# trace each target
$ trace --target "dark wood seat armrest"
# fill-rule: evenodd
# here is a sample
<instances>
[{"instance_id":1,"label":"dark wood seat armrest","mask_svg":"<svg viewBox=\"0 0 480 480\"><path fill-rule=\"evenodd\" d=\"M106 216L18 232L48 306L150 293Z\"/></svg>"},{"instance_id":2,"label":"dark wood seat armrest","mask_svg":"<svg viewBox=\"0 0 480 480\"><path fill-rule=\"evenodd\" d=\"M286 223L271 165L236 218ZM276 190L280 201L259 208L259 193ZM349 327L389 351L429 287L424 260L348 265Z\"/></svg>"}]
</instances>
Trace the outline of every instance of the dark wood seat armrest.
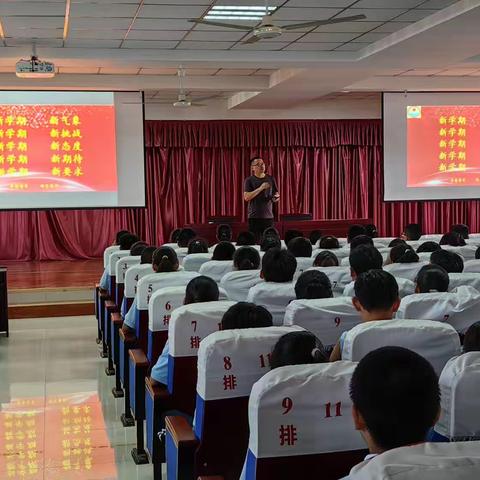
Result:
<instances>
[{"instance_id":1,"label":"dark wood seat armrest","mask_svg":"<svg viewBox=\"0 0 480 480\"><path fill-rule=\"evenodd\" d=\"M132 334L126 333L121 329L119 332L119 336L121 341L122 341L126 344L134 344L136 341L136 336Z\"/></svg>"},{"instance_id":2,"label":"dark wood seat armrest","mask_svg":"<svg viewBox=\"0 0 480 480\"><path fill-rule=\"evenodd\" d=\"M184 417L180 416L168 416L165 418L166 430L170 433L175 444L178 449L179 445L186 446L193 446L198 442L194 434L192 427Z\"/></svg>"},{"instance_id":3,"label":"dark wood seat armrest","mask_svg":"<svg viewBox=\"0 0 480 480\"><path fill-rule=\"evenodd\" d=\"M121 326L123 323L123 319L120 313L118 312L112 312L111 316L111 320L113 324L117 326Z\"/></svg>"},{"instance_id":4,"label":"dark wood seat armrest","mask_svg":"<svg viewBox=\"0 0 480 480\"><path fill-rule=\"evenodd\" d=\"M163 399L167 399L170 395L168 391L168 389L165 385L157 384L153 384L151 379L149 378L151 377L146 377L145 382L146 387L154 401Z\"/></svg>"},{"instance_id":5,"label":"dark wood seat armrest","mask_svg":"<svg viewBox=\"0 0 480 480\"><path fill-rule=\"evenodd\" d=\"M148 368L149 364L148 360L143 350L139 349L130 349L129 351L129 355L132 360L136 366L137 367L143 367Z\"/></svg>"},{"instance_id":6,"label":"dark wood seat armrest","mask_svg":"<svg viewBox=\"0 0 480 480\"><path fill-rule=\"evenodd\" d=\"M100 296L102 299L106 299L110 298L110 296L107 290L100 289L99 292Z\"/></svg>"},{"instance_id":7,"label":"dark wood seat armrest","mask_svg":"<svg viewBox=\"0 0 480 480\"><path fill-rule=\"evenodd\" d=\"M117 308L116 303L112 300L110 299L105 301L105 307L112 309L116 309Z\"/></svg>"}]
</instances>

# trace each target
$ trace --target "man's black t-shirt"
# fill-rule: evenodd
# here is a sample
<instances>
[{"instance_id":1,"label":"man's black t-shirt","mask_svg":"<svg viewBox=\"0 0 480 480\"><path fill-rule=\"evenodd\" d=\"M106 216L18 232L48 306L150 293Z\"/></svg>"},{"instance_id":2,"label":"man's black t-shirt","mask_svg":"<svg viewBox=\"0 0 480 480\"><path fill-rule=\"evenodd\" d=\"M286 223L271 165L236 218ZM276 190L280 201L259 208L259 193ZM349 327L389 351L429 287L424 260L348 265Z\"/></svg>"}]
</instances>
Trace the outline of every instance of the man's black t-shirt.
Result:
<instances>
[{"instance_id":1,"label":"man's black t-shirt","mask_svg":"<svg viewBox=\"0 0 480 480\"><path fill-rule=\"evenodd\" d=\"M248 218L263 218L268 219L273 218L272 199L273 195L278 192L276 183L273 177L266 175L262 179L253 175L245 179L244 186L244 192L252 192L261 186L264 182L268 182L270 184L270 188L261 192L248 203Z\"/></svg>"}]
</instances>

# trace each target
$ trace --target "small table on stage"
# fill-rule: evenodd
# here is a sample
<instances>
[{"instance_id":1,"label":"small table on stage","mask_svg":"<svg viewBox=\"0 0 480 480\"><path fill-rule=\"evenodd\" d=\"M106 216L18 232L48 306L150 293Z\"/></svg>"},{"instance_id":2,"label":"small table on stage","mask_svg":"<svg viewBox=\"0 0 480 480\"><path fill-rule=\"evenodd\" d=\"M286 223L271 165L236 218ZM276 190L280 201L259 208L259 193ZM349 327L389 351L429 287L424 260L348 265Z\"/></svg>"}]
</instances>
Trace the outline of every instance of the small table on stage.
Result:
<instances>
[{"instance_id":1,"label":"small table on stage","mask_svg":"<svg viewBox=\"0 0 480 480\"><path fill-rule=\"evenodd\" d=\"M7 268L0 268L0 334L6 334L7 338L9 336L8 313L8 307L7 284Z\"/></svg>"}]
</instances>

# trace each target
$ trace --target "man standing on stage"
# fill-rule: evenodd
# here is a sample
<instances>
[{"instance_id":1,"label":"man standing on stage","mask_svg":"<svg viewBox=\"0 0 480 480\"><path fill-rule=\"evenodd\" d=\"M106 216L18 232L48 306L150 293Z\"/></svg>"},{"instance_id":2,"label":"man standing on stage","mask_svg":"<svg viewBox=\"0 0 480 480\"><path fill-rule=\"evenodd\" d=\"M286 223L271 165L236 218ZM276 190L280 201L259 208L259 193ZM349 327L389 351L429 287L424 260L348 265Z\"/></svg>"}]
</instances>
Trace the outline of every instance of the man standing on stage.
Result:
<instances>
[{"instance_id":1,"label":"man standing on stage","mask_svg":"<svg viewBox=\"0 0 480 480\"><path fill-rule=\"evenodd\" d=\"M256 235L258 240L265 229L273 226L273 202L278 202L280 197L274 178L265 173L266 168L263 159L259 157L256 157L251 160L250 164L252 175L245 179L244 186L244 199L248 204L248 214L249 230Z\"/></svg>"}]
</instances>

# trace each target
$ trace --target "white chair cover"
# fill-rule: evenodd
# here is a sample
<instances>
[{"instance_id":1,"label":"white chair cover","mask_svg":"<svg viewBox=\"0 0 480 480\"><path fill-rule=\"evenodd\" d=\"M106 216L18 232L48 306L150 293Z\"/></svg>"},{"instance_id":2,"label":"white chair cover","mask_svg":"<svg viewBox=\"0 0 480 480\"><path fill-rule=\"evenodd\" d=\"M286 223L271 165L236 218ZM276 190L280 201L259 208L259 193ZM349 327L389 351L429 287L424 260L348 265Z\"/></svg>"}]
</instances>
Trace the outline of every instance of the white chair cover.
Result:
<instances>
[{"instance_id":1,"label":"white chair cover","mask_svg":"<svg viewBox=\"0 0 480 480\"><path fill-rule=\"evenodd\" d=\"M188 248L186 247L178 247L178 246L175 248L173 247L177 255L178 260L180 265L183 265L183 260L188 253Z\"/></svg>"},{"instance_id":2,"label":"white chair cover","mask_svg":"<svg viewBox=\"0 0 480 480\"><path fill-rule=\"evenodd\" d=\"M116 271L116 266L118 261L123 258L130 256L130 250L119 250L112 252L112 253L109 258L108 267L108 273L110 276L115 275Z\"/></svg>"},{"instance_id":3,"label":"white chair cover","mask_svg":"<svg viewBox=\"0 0 480 480\"><path fill-rule=\"evenodd\" d=\"M463 332L480 318L480 293L472 287L462 286L456 289L452 292L439 292L418 294L414 294L402 299L400 307L396 315L396 319L417 319L443 321L451 325L459 332Z\"/></svg>"},{"instance_id":4,"label":"white chair cover","mask_svg":"<svg viewBox=\"0 0 480 480\"><path fill-rule=\"evenodd\" d=\"M165 243L161 245L163 246L161 247L169 247L175 250L175 249L179 248L178 245L178 243Z\"/></svg>"},{"instance_id":5,"label":"white chair cover","mask_svg":"<svg viewBox=\"0 0 480 480\"><path fill-rule=\"evenodd\" d=\"M136 265L140 265L141 256L127 256L121 258L121 260L116 263L116 267L115 271L117 284L124 284L125 280L126 271L132 266Z\"/></svg>"},{"instance_id":6,"label":"white chair cover","mask_svg":"<svg viewBox=\"0 0 480 480\"><path fill-rule=\"evenodd\" d=\"M254 384L251 392L249 404L249 424L250 430L249 451L257 458L285 457L333 452L357 450L365 448L365 444L359 432L355 430L351 412L351 402L349 394L349 385L356 363L340 361L334 363L288 366L270 371ZM287 433L291 433L292 437L287 437Z\"/></svg>"},{"instance_id":7,"label":"white chair cover","mask_svg":"<svg viewBox=\"0 0 480 480\"><path fill-rule=\"evenodd\" d=\"M302 300L294 300L286 308L284 320L284 325L298 325L312 332L321 340L324 345L332 345L336 343L343 332L349 330L361 322L361 317L358 311L354 308L351 297L337 297L335 298Z\"/></svg>"},{"instance_id":8,"label":"white chair cover","mask_svg":"<svg viewBox=\"0 0 480 480\"><path fill-rule=\"evenodd\" d=\"M398 346L410 349L421 355L429 361L439 375L448 360L452 357L459 354L461 350L459 335L452 326L438 321L422 320L400 320L389 320L365 322L356 326L346 333L343 346L342 359L353 361L359 361L371 351L384 346Z\"/></svg>"},{"instance_id":9,"label":"white chair cover","mask_svg":"<svg viewBox=\"0 0 480 480\"><path fill-rule=\"evenodd\" d=\"M227 261L211 260L202 264L199 270L200 274L208 276L214 280L219 283L222 277L229 272L233 271L233 261Z\"/></svg>"},{"instance_id":10,"label":"white chair cover","mask_svg":"<svg viewBox=\"0 0 480 480\"><path fill-rule=\"evenodd\" d=\"M211 253L195 253L193 254L188 254L184 257L183 262L183 266L184 270L189 271L199 271L201 266L205 263L211 260Z\"/></svg>"},{"instance_id":11,"label":"white chair cover","mask_svg":"<svg viewBox=\"0 0 480 480\"><path fill-rule=\"evenodd\" d=\"M186 285L181 286L163 287L152 293L148 306L149 318L149 330L153 332L156 331L164 331L168 330L169 321L172 311L183 305L185 296Z\"/></svg>"},{"instance_id":12,"label":"white chair cover","mask_svg":"<svg viewBox=\"0 0 480 480\"><path fill-rule=\"evenodd\" d=\"M424 261L420 262L408 263L394 263L384 266L384 270L392 274L393 276L407 279L415 282L416 277L418 273L421 268L430 262Z\"/></svg>"},{"instance_id":13,"label":"white chair cover","mask_svg":"<svg viewBox=\"0 0 480 480\"><path fill-rule=\"evenodd\" d=\"M296 275L298 276L306 270L312 267L313 265L314 257L296 257L297 264Z\"/></svg>"},{"instance_id":14,"label":"white chair cover","mask_svg":"<svg viewBox=\"0 0 480 480\"><path fill-rule=\"evenodd\" d=\"M439 381L441 392L441 405L442 411L441 418L434 428L437 432L453 441L480 440L480 417L479 413L480 405L480 352L469 352L449 360L441 373Z\"/></svg>"},{"instance_id":15,"label":"white chair cover","mask_svg":"<svg viewBox=\"0 0 480 480\"><path fill-rule=\"evenodd\" d=\"M430 262L430 259L432 252L421 252L416 254L419 256L419 260L422 262Z\"/></svg>"},{"instance_id":16,"label":"white chair cover","mask_svg":"<svg viewBox=\"0 0 480 480\"><path fill-rule=\"evenodd\" d=\"M110 255L115 251L117 251L121 248L120 247L119 245L111 245L104 250L103 258L103 262L104 268L105 269L108 267L109 263L108 263Z\"/></svg>"},{"instance_id":17,"label":"white chair cover","mask_svg":"<svg viewBox=\"0 0 480 480\"><path fill-rule=\"evenodd\" d=\"M354 467L346 479L351 480L472 480L480 478L480 442L458 442L454 443L424 443L412 446L402 447L389 450L377 456Z\"/></svg>"},{"instance_id":18,"label":"white chair cover","mask_svg":"<svg viewBox=\"0 0 480 480\"><path fill-rule=\"evenodd\" d=\"M350 267L312 267L311 269L317 270L323 272L329 279L332 285L332 289L335 296L342 296L346 285L352 281Z\"/></svg>"},{"instance_id":19,"label":"white chair cover","mask_svg":"<svg viewBox=\"0 0 480 480\"><path fill-rule=\"evenodd\" d=\"M415 293L415 284L411 281L406 279L400 278L396 278L397 283L399 288L399 294L400 298L403 298L414 293ZM343 294L345 296L351 296L351 297L355 296L354 287L355 281L351 281L345 288Z\"/></svg>"},{"instance_id":20,"label":"white chair cover","mask_svg":"<svg viewBox=\"0 0 480 480\"><path fill-rule=\"evenodd\" d=\"M467 273L461 272L463 273L449 273L449 292L460 286L469 286L474 288L480 291L480 273Z\"/></svg>"},{"instance_id":21,"label":"white chair cover","mask_svg":"<svg viewBox=\"0 0 480 480\"><path fill-rule=\"evenodd\" d=\"M451 251L458 254L463 257L464 260L470 260L475 259L475 254L477 247L473 245L469 245L457 247L455 247L447 245L443 245L442 248L446 250Z\"/></svg>"},{"instance_id":22,"label":"white chair cover","mask_svg":"<svg viewBox=\"0 0 480 480\"><path fill-rule=\"evenodd\" d=\"M154 273L153 271L152 264L138 264L132 266L128 268L125 274L125 279L124 296L127 298L134 298L136 293L138 281L146 275Z\"/></svg>"},{"instance_id":23,"label":"white chair cover","mask_svg":"<svg viewBox=\"0 0 480 480\"><path fill-rule=\"evenodd\" d=\"M480 260L472 259L474 260L468 260L464 262L464 266L463 273L480 273Z\"/></svg>"},{"instance_id":24,"label":"white chair cover","mask_svg":"<svg viewBox=\"0 0 480 480\"><path fill-rule=\"evenodd\" d=\"M425 234L420 237L419 244L423 243L427 241L433 241L437 243L439 243L442 237L442 235L440 234Z\"/></svg>"},{"instance_id":25,"label":"white chair cover","mask_svg":"<svg viewBox=\"0 0 480 480\"><path fill-rule=\"evenodd\" d=\"M263 306L272 314L273 320L273 324L278 326L283 324L285 310L289 303L296 298L294 287L294 283L261 282L251 288L250 289L247 297L247 301Z\"/></svg>"},{"instance_id":26,"label":"white chair cover","mask_svg":"<svg viewBox=\"0 0 480 480\"><path fill-rule=\"evenodd\" d=\"M314 261L317 255L323 251L327 251L332 253L336 255L336 256L340 262L344 258L348 258L350 251L349 247L341 247L343 248L333 249L315 249L314 253L313 251L312 253L312 257L313 261Z\"/></svg>"},{"instance_id":27,"label":"white chair cover","mask_svg":"<svg viewBox=\"0 0 480 480\"><path fill-rule=\"evenodd\" d=\"M220 286L225 290L229 299L235 301L246 301L248 294L250 288L258 284L263 282L263 280L260 276L260 270L235 270L228 273L223 276L220 282Z\"/></svg>"}]
</instances>

